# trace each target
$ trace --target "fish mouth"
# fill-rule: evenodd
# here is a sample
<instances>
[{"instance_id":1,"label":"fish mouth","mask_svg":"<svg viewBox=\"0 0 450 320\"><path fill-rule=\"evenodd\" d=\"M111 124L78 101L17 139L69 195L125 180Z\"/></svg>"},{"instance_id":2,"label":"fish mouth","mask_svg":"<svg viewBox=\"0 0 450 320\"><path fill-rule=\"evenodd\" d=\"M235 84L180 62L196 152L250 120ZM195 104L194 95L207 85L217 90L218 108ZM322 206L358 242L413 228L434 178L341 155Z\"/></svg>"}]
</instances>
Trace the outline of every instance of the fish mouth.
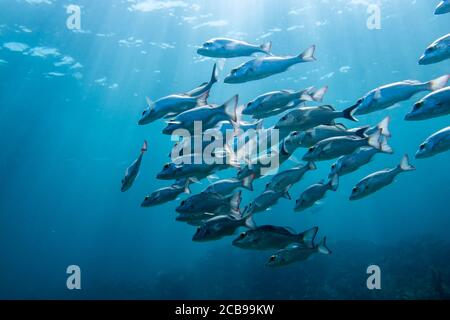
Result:
<instances>
[{"instance_id":1,"label":"fish mouth","mask_svg":"<svg viewBox=\"0 0 450 320\"><path fill-rule=\"evenodd\" d=\"M208 50L203 47L197 49L197 54L204 56L208 56Z\"/></svg>"},{"instance_id":2,"label":"fish mouth","mask_svg":"<svg viewBox=\"0 0 450 320\"><path fill-rule=\"evenodd\" d=\"M427 155L419 150L419 151L416 152L415 157L417 159L424 159L428 157Z\"/></svg>"},{"instance_id":3,"label":"fish mouth","mask_svg":"<svg viewBox=\"0 0 450 320\"><path fill-rule=\"evenodd\" d=\"M404 120L406 121L410 121L415 120L413 116L413 114L409 113L405 115Z\"/></svg>"},{"instance_id":4,"label":"fish mouth","mask_svg":"<svg viewBox=\"0 0 450 320\"><path fill-rule=\"evenodd\" d=\"M433 62L429 60L431 59L429 59L424 55L422 55L419 59L419 65L427 65L432 63Z\"/></svg>"},{"instance_id":5,"label":"fish mouth","mask_svg":"<svg viewBox=\"0 0 450 320\"><path fill-rule=\"evenodd\" d=\"M224 83L228 84L232 84L239 83L238 79L230 74L231 75L226 76L224 80Z\"/></svg>"}]
</instances>

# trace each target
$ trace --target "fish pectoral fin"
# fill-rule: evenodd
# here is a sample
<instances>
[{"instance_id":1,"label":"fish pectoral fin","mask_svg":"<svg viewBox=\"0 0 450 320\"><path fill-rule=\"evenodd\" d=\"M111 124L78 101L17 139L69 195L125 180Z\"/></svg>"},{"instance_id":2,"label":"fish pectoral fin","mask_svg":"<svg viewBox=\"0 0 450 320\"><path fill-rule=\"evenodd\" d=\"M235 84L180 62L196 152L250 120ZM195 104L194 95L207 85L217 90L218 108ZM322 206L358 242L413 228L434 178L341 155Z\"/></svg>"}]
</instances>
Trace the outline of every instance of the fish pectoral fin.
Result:
<instances>
[{"instance_id":1,"label":"fish pectoral fin","mask_svg":"<svg viewBox=\"0 0 450 320\"><path fill-rule=\"evenodd\" d=\"M381 92L381 90L379 89L377 89L374 94L374 100L378 100L382 97Z\"/></svg>"},{"instance_id":2,"label":"fish pectoral fin","mask_svg":"<svg viewBox=\"0 0 450 320\"><path fill-rule=\"evenodd\" d=\"M167 114L162 118L166 119L169 119L177 115L177 113L173 112L171 112Z\"/></svg>"},{"instance_id":3,"label":"fish pectoral fin","mask_svg":"<svg viewBox=\"0 0 450 320\"><path fill-rule=\"evenodd\" d=\"M181 121L173 120L166 120L168 121L164 121L168 124L176 124L180 125L181 123Z\"/></svg>"},{"instance_id":4,"label":"fish pectoral fin","mask_svg":"<svg viewBox=\"0 0 450 320\"><path fill-rule=\"evenodd\" d=\"M326 145L323 149L323 151L327 151L331 150L332 146L332 144L330 143Z\"/></svg>"}]
</instances>

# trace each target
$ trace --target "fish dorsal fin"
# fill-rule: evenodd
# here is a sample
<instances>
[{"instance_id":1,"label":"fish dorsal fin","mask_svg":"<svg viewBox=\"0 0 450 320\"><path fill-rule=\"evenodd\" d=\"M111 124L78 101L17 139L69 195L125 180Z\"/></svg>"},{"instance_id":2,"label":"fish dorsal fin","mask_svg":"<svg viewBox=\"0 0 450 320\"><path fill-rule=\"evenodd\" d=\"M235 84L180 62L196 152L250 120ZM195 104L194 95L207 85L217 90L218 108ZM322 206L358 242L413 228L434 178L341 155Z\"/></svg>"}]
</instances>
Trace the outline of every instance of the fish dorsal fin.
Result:
<instances>
[{"instance_id":1,"label":"fish dorsal fin","mask_svg":"<svg viewBox=\"0 0 450 320\"><path fill-rule=\"evenodd\" d=\"M347 130L349 129L343 124L341 123L336 123L335 125L338 129Z\"/></svg>"},{"instance_id":2,"label":"fish dorsal fin","mask_svg":"<svg viewBox=\"0 0 450 320\"><path fill-rule=\"evenodd\" d=\"M336 111L334 107L330 105L323 105L319 107L319 108L327 110Z\"/></svg>"},{"instance_id":3,"label":"fish dorsal fin","mask_svg":"<svg viewBox=\"0 0 450 320\"><path fill-rule=\"evenodd\" d=\"M381 91L379 88L375 90L374 94L374 98L375 100L379 100L381 97Z\"/></svg>"},{"instance_id":4,"label":"fish dorsal fin","mask_svg":"<svg viewBox=\"0 0 450 320\"><path fill-rule=\"evenodd\" d=\"M148 106L150 110L153 110L154 106L154 104L149 97L146 97L146 101Z\"/></svg>"},{"instance_id":5,"label":"fish dorsal fin","mask_svg":"<svg viewBox=\"0 0 450 320\"><path fill-rule=\"evenodd\" d=\"M293 228L289 227L284 227L285 230L293 234L296 234L296 232Z\"/></svg>"}]
</instances>

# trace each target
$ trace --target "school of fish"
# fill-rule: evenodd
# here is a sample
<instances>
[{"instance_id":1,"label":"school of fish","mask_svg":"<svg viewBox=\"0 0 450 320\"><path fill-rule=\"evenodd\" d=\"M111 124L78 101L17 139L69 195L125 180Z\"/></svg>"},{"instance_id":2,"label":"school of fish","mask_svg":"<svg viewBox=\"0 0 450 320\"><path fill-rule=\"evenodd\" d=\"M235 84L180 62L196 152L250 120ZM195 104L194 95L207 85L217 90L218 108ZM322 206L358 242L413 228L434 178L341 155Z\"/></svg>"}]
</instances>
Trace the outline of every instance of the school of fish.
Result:
<instances>
[{"instance_id":1,"label":"school of fish","mask_svg":"<svg viewBox=\"0 0 450 320\"><path fill-rule=\"evenodd\" d=\"M176 220L197 227L192 239L196 242L206 242L233 236L232 245L245 250L273 251L265 265L269 267L278 267L305 260L315 253L328 255L332 252L327 246L326 237L316 241L319 228L315 227L299 233L289 227L270 225L257 225L254 220L256 215L271 209L282 199L292 199L289 190L320 162L335 159L327 179L307 187L294 202L291 210L298 212L310 210L329 193L338 190L340 177L353 173L373 160L377 154L393 154L388 142L391 138L390 117L386 116L377 124L350 128L336 121L343 119L353 122L358 121L357 117L376 112L382 113L397 103L409 100L423 92L428 93L416 102L405 116L405 121L422 121L450 114L450 75L445 74L430 81L406 80L380 86L369 91L351 106L343 110L337 110L330 105L320 105L328 89L310 87L297 91L289 89L264 93L240 107L238 94L220 104L208 103L210 92L219 79L218 67L216 62L209 82L205 82L189 92L174 94L152 101L147 98L147 106L137 124L143 126L162 119L167 123L162 134L175 135L181 130L192 135L176 143L170 153L171 159L156 176L161 180L174 180L170 186L156 190L144 198L141 207L151 207L178 200L181 194L189 195L176 206ZM197 51L198 55L218 59L230 59L250 56L250 60L232 69L223 82L227 84L237 84L260 80L284 72L297 65L316 61L314 44L295 56L278 56L272 53L272 42L259 45L225 38L215 38L205 42ZM377 171L361 179L349 193L349 200L356 201L369 196L393 183L399 174L416 170L406 153L399 161L398 166ZM272 137L276 134L280 140L278 147L243 163L238 161L241 151L232 147L249 129ZM241 209L242 191L253 192L253 182L264 177L264 161L276 156L280 165L290 159L297 162L294 152L300 148L306 149L302 159L305 163L271 174L263 192ZM416 159L429 158L450 150L450 126L433 134L417 147ZM450 33L430 44L417 62L421 65L435 64L450 58ZM145 141L136 160L127 168L121 186L121 192L129 191L138 175L149 145ZM224 161L207 163L200 156L208 145L202 138L209 136L223 148L213 149L214 158ZM205 178L211 183L199 193L191 195L191 185ZM437 7L434 14L441 15L450 12L450 0L442 0ZM236 177L220 180L215 173L228 169L236 170ZM279 116L276 125L267 129L262 126L265 119ZM198 134L195 129L197 122L201 122L200 147L193 147ZM252 118L254 122L243 121L244 116Z\"/></svg>"}]
</instances>

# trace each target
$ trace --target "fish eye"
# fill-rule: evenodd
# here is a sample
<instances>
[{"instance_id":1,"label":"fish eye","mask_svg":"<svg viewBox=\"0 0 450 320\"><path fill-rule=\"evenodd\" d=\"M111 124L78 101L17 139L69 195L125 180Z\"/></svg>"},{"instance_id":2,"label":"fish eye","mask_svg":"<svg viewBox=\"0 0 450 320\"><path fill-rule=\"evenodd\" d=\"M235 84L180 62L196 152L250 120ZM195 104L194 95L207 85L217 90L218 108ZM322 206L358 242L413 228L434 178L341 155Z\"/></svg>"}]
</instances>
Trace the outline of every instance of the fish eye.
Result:
<instances>
[{"instance_id":1,"label":"fish eye","mask_svg":"<svg viewBox=\"0 0 450 320\"><path fill-rule=\"evenodd\" d=\"M284 116L281 118L281 121L286 121L288 117L286 116L288 115Z\"/></svg>"},{"instance_id":2,"label":"fish eye","mask_svg":"<svg viewBox=\"0 0 450 320\"><path fill-rule=\"evenodd\" d=\"M426 144L422 144L421 146L420 144L420 150L424 150L426 148Z\"/></svg>"},{"instance_id":3,"label":"fish eye","mask_svg":"<svg viewBox=\"0 0 450 320\"><path fill-rule=\"evenodd\" d=\"M276 257L275 255L274 255L270 257L270 261L272 262L275 261Z\"/></svg>"},{"instance_id":4,"label":"fish eye","mask_svg":"<svg viewBox=\"0 0 450 320\"><path fill-rule=\"evenodd\" d=\"M144 200L148 200L150 197L151 196L145 196Z\"/></svg>"},{"instance_id":5,"label":"fish eye","mask_svg":"<svg viewBox=\"0 0 450 320\"><path fill-rule=\"evenodd\" d=\"M333 169L337 168L336 167L336 164L334 164L330 167Z\"/></svg>"},{"instance_id":6,"label":"fish eye","mask_svg":"<svg viewBox=\"0 0 450 320\"><path fill-rule=\"evenodd\" d=\"M414 109L415 111L421 108L423 104L423 102L418 102L414 105Z\"/></svg>"},{"instance_id":7,"label":"fish eye","mask_svg":"<svg viewBox=\"0 0 450 320\"><path fill-rule=\"evenodd\" d=\"M358 193L359 188L358 187L354 187L352 190L352 192L356 193L357 191Z\"/></svg>"},{"instance_id":8,"label":"fish eye","mask_svg":"<svg viewBox=\"0 0 450 320\"><path fill-rule=\"evenodd\" d=\"M242 232L239 237L239 239L242 239L246 237L247 233L246 232Z\"/></svg>"},{"instance_id":9,"label":"fish eye","mask_svg":"<svg viewBox=\"0 0 450 320\"><path fill-rule=\"evenodd\" d=\"M357 104L361 104L363 102L363 98L360 98L357 102Z\"/></svg>"},{"instance_id":10,"label":"fish eye","mask_svg":"<svg viewBox=\"0 0 450 320\"><path fill-rule=\"evenodd\" d=\"M180 204L182 206L184 206L186 202L184 199Z\"/></svg>"},{"instance_id":11,"label":"fish eye","mask_svg":"<svg viewBox=\"0 0 450 320\"><path fill-rule=\"evenodd\" d=\"M146 112L145 109L142 113L142 116L144 116Z\"/></svg>"},{"instance_id":12,"label":"fish eye","mask_svg":"<svg viewBox=\"0 0 450 320\"><path fill-rule=\"evenodd\" d=\"M299 135L299 133L300 132L296 131L292 133L292 137L293 135L294 137Z\"/></svg>"},{"instance_id":13,"label":"fish eye","mask_svg":"<svg viewBox=\"0 0 450 320\"><path fill-rule=\"evenodd\" d=\"M437 48L433 46L428 48L427 47L426 53L430 53L434 51L434 50Z\"/></svg>"},{"instance_id":14,"label":"fish eye","mask_svg":"<svg viewBox=\"0 0 450 320\"><path fill-rule=\"evenodd\" d=\"M169 163L165 164L163 168L166 169L168 169L170 165L168 164Z\"/></svg>"},{"instance_id":15,"label":"fish eye","mask_svg":"<svg viewBox=\"0 0 450 320\"><path fill-rule=\"evenodd\" d=\"M314 145L312 148L311 146L308 150L309 152L313 152L315 149Z\"/></svg>"}]
</instances>

